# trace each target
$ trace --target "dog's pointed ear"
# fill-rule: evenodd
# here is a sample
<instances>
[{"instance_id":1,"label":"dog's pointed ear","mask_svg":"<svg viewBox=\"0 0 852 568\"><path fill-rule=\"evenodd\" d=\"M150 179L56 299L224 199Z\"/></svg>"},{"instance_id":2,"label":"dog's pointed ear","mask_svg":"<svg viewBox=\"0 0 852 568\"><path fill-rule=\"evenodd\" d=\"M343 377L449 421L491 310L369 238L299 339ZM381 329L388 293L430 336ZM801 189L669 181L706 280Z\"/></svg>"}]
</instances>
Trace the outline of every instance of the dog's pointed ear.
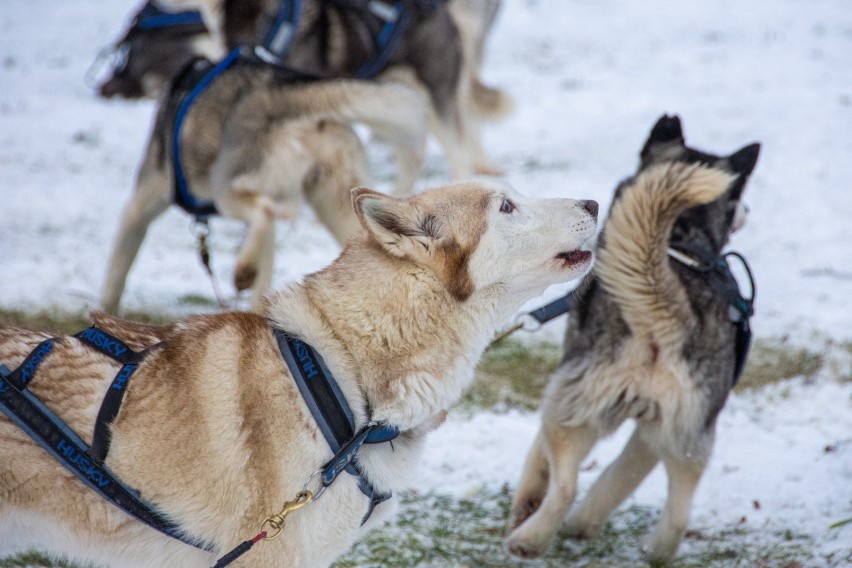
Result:
<instances>
[{"instance_id":1,"label":"dog's pointed ear","mask_svg":"<svg viewBox=\"0 0 852 568\"><path fill-rule=\"evenodd\" d=\"M751 174L757 162L759 156L761 145L758 143L753 143L742 148L729 156L727 160L731 170L744 178Z\"/></svg>"},{"instance_id":2,"label":"dog's pointed ear","mask_svg":"<svg viewBox=\"0 0 852 568\"><path fill-rule=\"evenodd\" d=\"M652 129L647 140L640 153L640 157L644 165L653 160L655 147L665 144L666 145L675 144L681 146L685 146L685 140L680 119L677 115L663 115L658 120Z\"/></svg>"},{"instance_id":3,"label":"dog's pointed ear","mask_svg":"<svg viewBox=\"0 0 852 568\"><path fill-rule=\"evenodd\" d=\"M410 200L396 198L365 188L356 188L352 190L353 205L360 222L374 241L391 254L395 256L416 259L429 253L435 241L441 238L441 232L436 218L432 215L422 213Z\"/></svg>"}]
</instances>

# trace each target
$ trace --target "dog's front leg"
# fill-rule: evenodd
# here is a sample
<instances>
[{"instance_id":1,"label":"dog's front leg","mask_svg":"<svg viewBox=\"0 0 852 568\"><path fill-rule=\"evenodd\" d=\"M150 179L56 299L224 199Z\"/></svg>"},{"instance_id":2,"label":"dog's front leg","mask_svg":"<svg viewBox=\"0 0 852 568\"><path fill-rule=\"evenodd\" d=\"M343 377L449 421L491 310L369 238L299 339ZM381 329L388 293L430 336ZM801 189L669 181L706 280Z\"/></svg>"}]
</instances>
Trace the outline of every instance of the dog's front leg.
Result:
<instances>
[{"instance_id":1,"label":"dog's front leg","mask_svg":"<svg viewBox=\"0 0 852 568\"><path fill-rule=\"evenodd\" d=\"M470 145L465 143L465 134L463 130L466 123L456 114L454 107L442 113L432 105L428 119L429 129L435 136L441 145L450 166L451 177L456 180L468 177L475 173L474 159Z\"/></svg>"},{"instance_id":2,"label":"dog's front leg","mask_svg":"<svg viewBox=\"0 0 852 568\"><path fill-rule=\"evenodd\" d=\"M125 286L127 275L143 241L150 223L167 209L170 204L168 191L169 185L166 175L158 168L151 166L152 161L146 157L139 174L136 188L123 212L116 238L114 242L101 295L100 305L103 310L112 313L116 312ZM148 152L150 157L154 152Z\"/></svg>"},{"instance_id":3,"label":"dog's front leg","mask_svg":"<svg viewBox=\"0 0 852 568\"><path fill-rule=\"evenodd\" d=\"M276 207L274 202L267 196L254 191L233 189L224 193L217 202L224 214L239 219L244 220L247 224L245 236L237 258L234 274L234 285L239 292L252 287L256 284L264 251L274 230L274 224L276 217Z\"/></svg>"},{"instance_id":4,"label":"dog's front leg","mask_svg":"<svg viewBox=\"0 0 852 568\"><path fill-rule=\"evenodd\" d=\"M546 551L551 539L561 525L564 516L570 507L576 495L577 478L580 464L598 439L597 433L589 427L568 428L548 421L546 416L543 431L544 446L549 468L549 476L547 489L542 502L536 512L511 533L507 543L509 553L524 558L536 558Z\"/></svg>"}]
</instances>

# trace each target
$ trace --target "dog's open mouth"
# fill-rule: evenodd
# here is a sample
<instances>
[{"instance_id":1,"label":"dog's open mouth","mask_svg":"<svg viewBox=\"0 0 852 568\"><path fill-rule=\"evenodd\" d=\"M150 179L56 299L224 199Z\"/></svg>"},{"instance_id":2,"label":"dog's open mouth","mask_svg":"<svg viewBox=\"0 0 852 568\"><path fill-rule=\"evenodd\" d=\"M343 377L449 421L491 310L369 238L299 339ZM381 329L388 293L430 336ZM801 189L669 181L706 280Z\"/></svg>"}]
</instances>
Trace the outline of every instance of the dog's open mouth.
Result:
<instances>
[{"instance_id":1,"label":"dog's open mouth","mask_svg":"<svg viewBox=\"0 0 852 568\"><path fill-rule=\"evenodd\" d=\"M563 268L571 268L591 261L593 254L591 251L583 250L575 250L571 251L564 251L557 254L556 258L562 261Z\"/></svg>"}]
</instances>

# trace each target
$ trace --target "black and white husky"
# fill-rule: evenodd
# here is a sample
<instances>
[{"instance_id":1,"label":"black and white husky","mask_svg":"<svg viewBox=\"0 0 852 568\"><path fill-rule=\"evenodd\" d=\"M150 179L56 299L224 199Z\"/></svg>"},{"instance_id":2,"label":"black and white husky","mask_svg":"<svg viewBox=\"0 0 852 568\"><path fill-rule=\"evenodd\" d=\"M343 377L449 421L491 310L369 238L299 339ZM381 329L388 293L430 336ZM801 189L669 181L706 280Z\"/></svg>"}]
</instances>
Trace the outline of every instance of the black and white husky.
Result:
<instances>
[{"instance_id":1,"label":"black and white husky","mask_svg":"<svg viewBox=\"0 0 852 568\"><path fill-rule=\"evenodd\" d=\"M636 430L620 456L602 474L579 505L572 510L564 527L571 536L589 537L599 530L612 510L628 497L660 460L667 469L669 494L660 520L642 548L651 562L664 562L675 554L687 525L693 495L711 453L717 419L743 361L737 325L732 324L730 294L720 293L719 276L694 266L717 266L729 235L742 224L741 194L758 158L759 144L751 144L728 156L716 156L686 147L679 118L664 116L655 125L643 149L638 173L619 186L597 247L598 264L581 286L566 336L564 361L552 376L543 401L543 425L531 449L512 509L512 532L508 540L509 552L520 557L535 557L544 553L575 498L579 465L598 440L614 432L626 419L635 419Z\"/></svg>"}]
</instances>

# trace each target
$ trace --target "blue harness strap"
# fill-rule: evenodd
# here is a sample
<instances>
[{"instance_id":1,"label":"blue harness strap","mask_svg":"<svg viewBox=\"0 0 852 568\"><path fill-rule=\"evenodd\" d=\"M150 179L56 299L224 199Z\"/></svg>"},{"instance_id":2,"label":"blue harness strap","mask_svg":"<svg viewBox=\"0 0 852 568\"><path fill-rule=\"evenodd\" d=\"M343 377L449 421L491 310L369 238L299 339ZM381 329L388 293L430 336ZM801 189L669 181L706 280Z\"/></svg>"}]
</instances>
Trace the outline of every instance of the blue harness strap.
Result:
<instances>
[{"instance_id":1,"label":"blue harness strap","mask_svg":"<svg viewBox=\"0 0 852 568\"><path fill-rule=\"evenodd\" d=\"M54 458L90 488L134 518L150 527L182 542L204 550L211 551L211 545L187 536L179 525L148 502L136 490L126 486L92 454L92 450L75 432L28 390L27 385L34 375L39 364L51 350L46 345L52 346L53 340L47 340L39 345L13 373L4 365L0 365L0 410ZM130 356L128 352L119 352L123 342L94 327L76 336L82 341L111 356Z\"/></svg>"},{"instance_id":2,"label":"blue harness strap","mask_svg":"<svg viewBox=\"0 0 852 568\"><path fill-rule=\"evenodd\" d=\"M273 326L273 331L280 351L310 411L334 455L320 470L322 488L329 487L343 470L359 479L359 489L370 499L367 513L362 520L362 524L368 520L375 506L391 497L391 493L378 493L366 478L357 459L357 453L363 444L387 443L399 435L398 428L378 423L370 422L356 433L353 414L337 384L322 358L311 346Z\"/></svg>"},{"instance_id":3,"label":"blue harness strap","mask_svg":"<svg viewBox=\"0 0 852 568\"><path fill-rule=\"evenodd\" d=\"M267 34L261 45L265 49L279 60L283 60L293 42L301 15L302 4L300 0L281 0L278 13L274 22Z\"/></svg>"},{"instance_id":4,"label":"blue harness strap","mask_svg":"<svg viewBox=\"0 0 852 568\"><path fill-rule=\"evenodd\" d=\"M241 56L241 48L234 48L222 61L215 65L210 64L203 59L197 59L194 65L207 65L200 79L181 102L174 120L172 131L172 155L174 179L173 198L174 202L186 211L201 220L218 213L213 202L197 199L190 191L181 163L181 145L180 134L185 119L191 106L195 100L212 82L218 76L238 60Z\"/></svg>"},{"instance_id":5,"label":"blue harness strap","mask_svg":"<svg viewBox=\"0 0 852 568\"><path fill-rule=\"evenodd\" d=\"M400 0L392 7L386 11L385 22L374 42L379 53L374 58L364 64L355 74L355 78L368 79L373 78L386 68L388 61L406 32L412 17L404 2Z\"/></svg>"},{"instance_id":6,"label":"blue harness strap","mask_svg":"<svg viewBox=\"0 0 852 568\"><path fill-rule=\"evenodd\" d=\"M170 28L185 27L200 31L206 31L206 27L200 12L196 10L177 12L171 12L164 10L156 4L153 0L149 0L143 7L134 20L132 26L140 30L150 30L166 28Z\"/></svg>"}]
</instances>

